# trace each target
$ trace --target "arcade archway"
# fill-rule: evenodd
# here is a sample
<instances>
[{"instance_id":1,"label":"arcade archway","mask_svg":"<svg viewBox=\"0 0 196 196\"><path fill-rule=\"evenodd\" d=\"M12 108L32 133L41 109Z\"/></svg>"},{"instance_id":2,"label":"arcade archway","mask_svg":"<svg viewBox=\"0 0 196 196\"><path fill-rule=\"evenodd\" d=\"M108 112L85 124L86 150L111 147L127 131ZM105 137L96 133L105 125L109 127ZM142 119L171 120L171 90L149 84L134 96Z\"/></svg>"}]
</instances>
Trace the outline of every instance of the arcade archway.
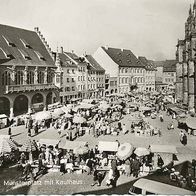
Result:
<instances>
[{"instance_id":1,"label":"arcade archway","mask_svg":"<svg viewBox=\"0 0 196 196\"><path fill-rule=\"evenodd\" d=\"M0 114L6 114L8 117L10 113L10 102L8 98L4 97L0 97Z\"/></svg>"},{"instance_id":2,"label":"arcade archway","mask_svg":"<svg viewBox=\"0 0 196 196\"><path fill-rule=\"evenodd\" d=\"M44 107L43 99L43 95L39 93L35 94L32 98L32 102L31 100L32 105L32 109L33 108L35 112L42 111Z\"/></svg>"},{"instance_id":3,"label":"arcade archway","mask_svg":"<svg viewBox=\"0 0 196 196\"><path fill-rule=\"evenodd\" d=\"M14 114L15 116L23 114L28 112L28 98L24 95L19 95L19 96L15 98L14 103Z\"/></svg>"},{"instance_id":4,"label":"arcade archway","mask_svg":"<svg viewBox=\"0 0 196 196\"><path fill-rule=\"evenodd\" d=\"M46 105L52 104L52 92L51 92L47 94L46 99Z\"/></svg>"}]
</instances>

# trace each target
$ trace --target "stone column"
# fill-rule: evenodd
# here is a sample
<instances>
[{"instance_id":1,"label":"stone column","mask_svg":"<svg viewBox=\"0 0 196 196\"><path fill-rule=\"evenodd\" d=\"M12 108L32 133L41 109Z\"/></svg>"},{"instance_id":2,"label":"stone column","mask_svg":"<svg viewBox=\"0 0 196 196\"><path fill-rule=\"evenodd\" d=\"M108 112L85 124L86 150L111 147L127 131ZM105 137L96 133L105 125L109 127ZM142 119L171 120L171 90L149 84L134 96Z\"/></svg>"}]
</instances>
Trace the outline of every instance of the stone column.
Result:
<instances>
[{"instance_id":1,"label":"stone column","mask_svg":"<svg viewBox=\"0 0 196 196\"><path fill-rule=\"evenodd\" d=\"M38 84L38 67L36 67L34 71L34 84Z\"/></svg>"},{"instance_id":2,"label":"stone column","mask_svg":"<svg viewBox=\"0 0 196 196\"><path fill-rule=\"evenodd\" d=\"M23 84L26 85L27 83L27 78L28 80L27 76L28 72L28 67L26 65L24 71Z\"/></svg>"},{"instance_id":3,"label":"stone column","mask_svg":"<svg viewBox=\"0 0 196 196\"><path fill-rule=\"evenodd\" d=\"M188 106L189 110L193 110L195 104L194 101L195 103L194 88L194 63L193 61L189 61L188 68Z\"/></svg>"},{"instance_id":4,"label":"stone column","mask_svg":"<svg viewBox=\"0 0 196 196\"><path fill-rule=\"evenodd\" d=\"M14 116L14 110L13 112L14 105L14 101L12 99L10 102L10 118L13 118Z\"/></svg>"},{"instance_id":5,"label":"stone column","mask_svg":"<svg viewBox=\"0 0 196 196\"><path fill-rule=\"evenodd\" d=\"M47 84L47 79L48 73L48 69L47 66L44 72L44 84Z\"/></svg>"},{"instance_id":6,"label":"stone column","mask_svg":"<svg viewBox=\"0 0 196 196\"><path fill-rule=\"evenodd\" d=\"M187 63L183 63L183 102L184 104L188 104L188 76L187 67Z\"/></svg>"}]
</instances>

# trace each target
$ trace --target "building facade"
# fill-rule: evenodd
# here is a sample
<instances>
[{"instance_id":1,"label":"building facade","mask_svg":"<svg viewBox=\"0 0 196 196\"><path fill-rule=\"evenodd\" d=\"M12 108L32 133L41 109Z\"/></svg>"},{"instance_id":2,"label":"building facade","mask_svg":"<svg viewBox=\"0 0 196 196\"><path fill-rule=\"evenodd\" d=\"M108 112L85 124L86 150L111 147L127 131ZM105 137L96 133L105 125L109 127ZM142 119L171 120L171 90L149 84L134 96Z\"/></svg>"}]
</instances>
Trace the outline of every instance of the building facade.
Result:
<instances>
[{"instance_id":1,"label":"building facade","mask_svg":"<svg viewBox=\"0 0 196 196\"><path fill-rule=\"evenodd\" d=\"M12 117L29 112L43 110L43 108L50 104L59 99L59 89L61 82L61 70L57 66L59 65L54 61L52 52L48 45L43 36L36 26L35 31L31 31L14 27L4 25L0 25L0 84L0 112L9 116Z\"/></svg>"},{"instance_id":2,"label":"building facade","mask_svg":"<svg viewBox=\"0 0 196 196\"><path fill-rule=\"evenodd\" d=\"M145 67L145 74L144 72L145 78L145 89L148 93L149 92L155 91L155 77L156 71L155 66L153 62L153 61L145 59L147 58L145 57L138 57L138 58L140 61Z\"/></svg>"},{"instance_id":3,"label":"building facade","mask_svg":"<svg viewBox=\"0 0 196 196\"><path fill-rule=\"evenodd\" d=\"M85 55L85 59L88 64L88 97L91 98L100 98L104 96L105 96L105 71L92 56L93 55Z\"/></svg>"},{"instance_id":4,"label":"building facade","mask_svg":"<svg viewBox=\"0 0 196 196\"><path fill-rule=\"evenodd\" d=\"M187 105L189 110L194 111L195 111L196 103L196 93L195 89L196 83L195 71L196 55L196 47L195 49L196 43L196 0L194 1L193 10L190 6L188 17L185 23L185 36L184 40L178 40L176 55L177 62L176 65L177 74L176 79L177 83L176 84L177 91L176 92L176 96L179 100L181 95L182 97L182 102Z\"/></svg>"},{"instance_id":5,"label":"building facade","mask_svg":"<svg viewBox=\"0 0 196 196\"><path fill-rule=\"evenodd\" d=\"M137 88L139 92L145 90L145 67L130 50L114 48L103 47L99 47L93 56L100 65L106 70L106 74L107 74L112 78L117 78L117 92L120 93L127 93L132 90L130 89L134 86L138 87Z\"/></svg>"}]
</instances>

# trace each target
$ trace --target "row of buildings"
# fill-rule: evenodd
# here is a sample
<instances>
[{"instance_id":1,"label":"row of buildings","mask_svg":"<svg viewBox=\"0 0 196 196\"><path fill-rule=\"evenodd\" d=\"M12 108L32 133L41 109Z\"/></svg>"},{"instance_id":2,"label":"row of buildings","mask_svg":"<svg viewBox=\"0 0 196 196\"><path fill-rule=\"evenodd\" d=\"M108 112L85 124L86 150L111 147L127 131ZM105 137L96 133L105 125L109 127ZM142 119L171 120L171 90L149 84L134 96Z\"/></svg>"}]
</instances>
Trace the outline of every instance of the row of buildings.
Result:
<instances>
[{"instance_id":1,"label":"row of buildings","mask_svg":"<svg viewBox=\"0 0 196 196\"><path fill-rule=\"evenodd\" d=\"M52 51L49 45L40 31L37 27L32 31L4 25L0 25L0 101L0 112L12 117L29 112L42 110L49 105L59 101L62 103L83 98L95 98L117 93L128 93L134 89L142 92L147 91L155 91L156 69L154 61L148 60L144 57L137 57L129 50L115 48L101 47L92 55L87 55L79 56L72 52L63 51L63 47L59 48L56 52Z\"/></svg>"},{"instance_id":2,"label":"row of buildings","mask_svg":"<svg viewBox=\"0 0 196 196\"><path fill-rule=\"evenodd\" d=\"M176 96L177 100L182 102L183 104L187 106L190 111L195 111L196 105L196 79L195 74L196 52L196 0L195 0L194 5L190 7L188 17L185 23L185 36L183 40L178 40L177 46L176 57L177 61L176 68Z\"/></svg>"}]
</instances>

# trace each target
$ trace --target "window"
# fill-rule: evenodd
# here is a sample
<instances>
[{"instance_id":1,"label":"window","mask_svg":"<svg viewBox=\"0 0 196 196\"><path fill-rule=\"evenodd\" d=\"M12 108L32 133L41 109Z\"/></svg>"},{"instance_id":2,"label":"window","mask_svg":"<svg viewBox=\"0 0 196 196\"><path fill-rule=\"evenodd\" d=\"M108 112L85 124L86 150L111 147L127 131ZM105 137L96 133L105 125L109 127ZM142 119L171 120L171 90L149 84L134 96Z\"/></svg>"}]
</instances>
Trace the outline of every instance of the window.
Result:
<instances>
[{"instance_id":1,"label":"window","mask_svg":"<svg viewBox=\"0 0 196 196\"><path fill-rule=\"evenodd\" d=\"M7 58L11 58L12 56L7 50L0 48L0 49L4 55L6 59Z\"/></svg>"},{"instance_id":2,"label":"window","mask_svg":"<svg viewBox=\"0 0 196 196\"><path fill-rule=\"evenodd\" d=\"M26 48L31 48L29 44L23 39L20 39L23 44Z\"/></svg>"},{"instance_id":3,"label":"window","mask_svg":"<svg viewBox=\"0 0 196 196\"><path fill-rule=\"evenodd\" d=\"M22 85L23 83L23 71L19 70L16 72L15 79L15 84L18 85Z\"/></svg>"},{"instance_id":4,"label":"window","mask_svg":"<svg viewBox=\"0 0 196 196\"><path fill-rule=\"evenodd\" d=\"M69 69L67 69L67 73L70 73Z\"/></svg>"},{"instance_id":5,"label":"window","mask_svg":"<svg viewBox=\"0 0 196 196\"><path fill-rule=\"evenodd\" d=\"M69 83L69 78L67 78L67 83Z\"/></svg>"},{"instance_id":6,"label":"window","mask_svg":"<svg viewBox=\"0 0 196 196\"><path fill-rule=\"evenodd\" d=\"M29 71L27 74L27 84L34 84L34 72L33 71Z\"/></svg>"},{"instance_id":7,"label":"window","mask_svg":"<svg viewBox=\"0 0 196 196\"><path fill-rule=\"evenodd\" d=\"M11 75L9 71L5 71L2 75L2 85L10 85L11 83Z\"/></svg>"},{"instance_id":8,"label":"window","mask_svg":"<svg viewBox=\"0 0 196 196\"><path fill-rule=\"evenodd\" d=\"M72 87L72 91L75 91L75 87Z\"/></svg>"},{"instance_id":9,"label":"window","mask_svg":"<svg viewBox=\"0 0 196 196\"><path fill-rule=\"evenodd\" d=\"M8 45L14 47L15 45L8 37L4 35L5 36L2 36Z\"/></svg>"},{"instance_id":10,"label":"window","mask_svg":"<svg viewBox=\"0 0 196 196\"><path fill-rule=\"evenodd\" d=\"M41 60L45 60L45 59L38 51L34 51L39 59Z\"/></svg>"},{"instance_id":11,"label":"window","mask_svg":"<svg viewBox=\"0 0 196 196\"><path fill-rule=\"evenodd\" d=\"M18 50L24 59L29 60L31 59L27 53L23 50L22 49L18 49Z\"/></svg>"},{"instance_id":12,"label":"window","mask_svg":"<svg viewBox=\"0 0 196 196\"><path fill-rule=\"evenodd\" d=\"M74 78L72 78L72 82L74 82Z\"/></svg>"},{"instance_id":13,"label":"window","mask_svg":"<svg viewBox=\"0 0 196 196\"><path fill-rule=\"evenodd\" d=\"M78 76L78 81L80 81L80 76Z\"/></svg>"},{"instance_id":14,"label":"window","mask_svg":"<svg viewBox=\"0 0 196 196\"><path fill-rule=\"evenodd\" d=\"M53 82L54 74L53 73L49 71L47 75L47 83L51 84Z\"/></svg>"},{"instance_id":15,"label":"window","mask_svg":"<svg viewBox=\"0 0 196 196\"><path fill-rule=\"evenodd\" d=\"M38 73L38 82L39 84L43 84L44 82L44 72L40 71Z\"/></svg>"},{"instance_id":16,"label":"window","mask_svg":"<svg viewBox=\"0 0 196 196\"><path fill-rule=\"evenodd\" d=\"M75 71L76 70L72 69L72 73L75 73Z\"/></svg>"},{"instance_id":17,"label":"window","mask_svg":"<svg viewBox=\"0 0 196 196\"><path fill-rule=\"evenodd\" d=\"M127 67L125 70L125 73L129 72L128 71Z\"/></svg>"},{"instance_id":18,"label":"window","mask_svg":"<svg viewBox=\"0 0 196 196\"><path fill-rule=\"evenodd\" d=\"M78 89L80 92L80 85L78 85Z\"/></svg>"}]
</instances>

